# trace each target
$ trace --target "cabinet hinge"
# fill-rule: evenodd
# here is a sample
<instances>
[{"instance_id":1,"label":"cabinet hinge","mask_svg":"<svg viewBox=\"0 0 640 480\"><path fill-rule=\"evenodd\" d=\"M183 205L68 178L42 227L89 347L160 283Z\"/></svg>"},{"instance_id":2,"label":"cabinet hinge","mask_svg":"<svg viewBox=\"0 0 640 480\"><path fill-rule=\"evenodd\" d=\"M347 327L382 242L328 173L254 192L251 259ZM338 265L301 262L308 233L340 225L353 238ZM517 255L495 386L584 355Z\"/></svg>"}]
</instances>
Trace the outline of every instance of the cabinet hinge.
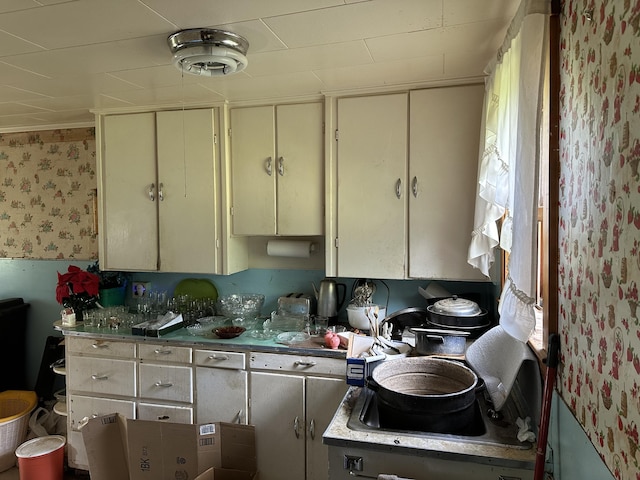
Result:
<instances>
[{"instance_id":1,"label":"cabinet hinge","mask_svg":"<svg viewBox=\"0 0 640 480\"><path fill-rule=\"evenodd\" d=\"M231 137L232 131L230 127L228 130L228 137Z\"/></svg>"},{"instance_id":2,"label":"cabinet hinge","mask_svg":"<svg viewBox=\"0 0 640 480\"><path fill-rule=\"evenodd\" d=\"M214 134L213 137L213 143L216 144L217 144L217 134Z\"/></svg>"},{"instance_id":3,"label":"cabinet hinge","mask_svg":"<svg viewBox=\"0 0 640 480\"><path fill-rule=\"evenodd\" d=\"M324 122L322 122L322 133L324 134L326 130L325 131L326 127L326 123Z\"/></svg>"},{"instance_id":4,"label":"cabinet hinge","mask_svg":"<svg viewBox=\"0 0 640 480\"><path fill-rule=\"evenodd\" d=\"M335 140L338 141L339 137L339 132L337 128L335 131Z\"/></svg>"},{"instance_id":5,"label":"cabinet hinge","mask_svg":"<svg viewBox=\"0 0 640 480\"><path fill-rule=\"evenodd\" d=\"M234 214L234 209L232 205L230 208L230 215L233 216Z\"/></svg>"}]
</instances>

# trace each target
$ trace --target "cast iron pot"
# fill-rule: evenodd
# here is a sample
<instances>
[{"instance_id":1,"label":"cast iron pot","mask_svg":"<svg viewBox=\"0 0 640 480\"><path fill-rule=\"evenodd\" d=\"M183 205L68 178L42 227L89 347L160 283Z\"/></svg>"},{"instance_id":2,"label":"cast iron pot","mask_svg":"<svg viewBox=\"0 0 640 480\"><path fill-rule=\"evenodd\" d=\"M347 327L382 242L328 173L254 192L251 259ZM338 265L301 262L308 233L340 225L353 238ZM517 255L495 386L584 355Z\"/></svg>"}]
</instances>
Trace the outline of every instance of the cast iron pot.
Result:
<instances>
[{"instance_id":1,"label":"cast iron pot","mask_svg":"<svg viewBox=\"0 0 640 480\"><path fill-rule=\"evenodd\" d=\"M376 392L379 407L383 407L380 411L380 415L393 415L394 411L412 416L421 415L429 420L436 420L440 423L455 422L466 424L473 415L473 407L475 400L475 390L479 380L472 370L459 362L427 357L409 357L383 362L376 367L367 381L367 386Z\"/></svg>"},{"instance_id":2,"label":"cast iron pot","mask_svg":"<svg viewBox=\"0 0 640 480\"><path fill-rule=\"evenodd\" d=\"M414 327L409 330L415 334L415 348L418 355L464 355L466 348L466 340L469 335L468 331L449 330L443 329L419 328Z\"/></svg>"},{"instance_id":3,"label":"cast iron pot","mask_svg":"<svg viewBox=\"0 0 640 480\"><path fill-rule=\"evenodd\" d=\"M427 307L430 323L439 327L464 329L469 331L485 327L490 323L487 310L480 308L478 304L470 300L464 299L455 296L450 298L442 299Z\"/></svg>"}]
</instances>

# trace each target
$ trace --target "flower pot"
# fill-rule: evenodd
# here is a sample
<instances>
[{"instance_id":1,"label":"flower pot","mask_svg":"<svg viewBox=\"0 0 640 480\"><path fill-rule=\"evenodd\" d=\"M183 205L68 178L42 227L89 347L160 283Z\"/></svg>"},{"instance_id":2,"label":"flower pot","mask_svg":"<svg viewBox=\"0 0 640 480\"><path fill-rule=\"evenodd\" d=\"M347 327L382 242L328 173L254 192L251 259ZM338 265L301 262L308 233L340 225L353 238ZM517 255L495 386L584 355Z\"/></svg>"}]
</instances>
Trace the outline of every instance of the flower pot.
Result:
<instances>
[{"instance_id":1,"label":"flower pot","mask_svg":"<svg viewBox=\"0 0 640 480\"><path fill-rule=\"evenodd\" d=\"M99 290L99 303L104 307L113 306L124 305L125 301L126 289L126 285L123 286Z\"/></svg>"}]
</instances>

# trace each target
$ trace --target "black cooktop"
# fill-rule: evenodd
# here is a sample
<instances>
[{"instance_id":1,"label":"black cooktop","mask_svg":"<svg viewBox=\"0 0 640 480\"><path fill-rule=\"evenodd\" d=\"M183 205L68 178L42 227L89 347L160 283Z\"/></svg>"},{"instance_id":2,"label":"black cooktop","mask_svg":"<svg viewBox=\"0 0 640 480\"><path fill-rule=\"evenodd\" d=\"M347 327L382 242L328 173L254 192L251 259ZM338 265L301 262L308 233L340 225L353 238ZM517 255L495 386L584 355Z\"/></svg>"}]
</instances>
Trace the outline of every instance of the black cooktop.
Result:
<instances>
[{"instance_id":1,"label":"black cooktop","mask_svg":"<svg viewBox=\"0 0 640 480\"><path fill-rule=\"evenodd\" d=\"M420 422L413 422L410 429L402 421L396 424L393 418L387 415L380 416L376 394L370 389L363 387L358 398L353 407L347 426L351 429L361 431L375 431L413 436L428 437L473 443L479 443L488 445L507 446L512 448L525 449L533 448L530 442L520 442L517 438L518 427L514 421L519 417L514 405L507 403L500 412L494 412L485 397L482 391L476 392L476 400L473 406L473 414L471 420L464 428L453 431L440 430L436 431L429 431L429 427L421 428Z\"/></svg>"}]
</instances>

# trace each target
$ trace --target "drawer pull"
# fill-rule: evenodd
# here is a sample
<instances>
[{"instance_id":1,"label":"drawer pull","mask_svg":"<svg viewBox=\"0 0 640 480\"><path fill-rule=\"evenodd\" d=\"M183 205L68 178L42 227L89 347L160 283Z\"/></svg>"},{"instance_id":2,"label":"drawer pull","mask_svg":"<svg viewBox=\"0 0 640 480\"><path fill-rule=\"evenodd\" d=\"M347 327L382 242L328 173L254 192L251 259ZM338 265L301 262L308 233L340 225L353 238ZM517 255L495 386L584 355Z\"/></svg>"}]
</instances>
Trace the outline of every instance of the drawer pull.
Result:
<instances>
[{"instance_id":1,"label":"drawer pull","mask_svg":"<svg viewBox=\"0 0 640 480\"><path fill-rule=\"evenodd\" d=\"M299 425L300 421L298 416L296 416L294 420L294 431L296 438L300 438Z\"/></svg>"},{"instance_id":2,"label":"drawer pull","mask_svg":"<svg viewBox=\"0 0 640 480\"><path fill-rule=\"evenodd\" d=\"M213 354L206 357L210 360L217 360L222 361L229 360L229 357L226 355L221 355Z\"/></svg>"},{"instance_id":3,"label":"drawer pull","mask_svg":"<svg viewBox=\"0 0 640 480\"><path fill-rule=\"evenodd\" d=\"M317 363L314 361L304 361L298 360L296 361L295 361L294 365L298 367L311 367L316 366Z\"/></svg>"},{"instance_id":4,"label":"drawer pull","mask_svg":"<svg viewBox=\"0 0 640 480\"><path fill-rule=\"evenodd\" d=\"M167 350L158 349L154 350L154 353L158 355L169 355L173 352L171 350Z\"/></svg>"},{"instance_id":5,"label":"drawer pull","mask_svg":"<svg viewBox=\"0 0 640 480\"><path fill-rule=\"evenodd\" d=\"M106 375L104 375L92 374L91 377L92 380L107 380L109 377Z\"/></svg>"},{"instance_id":6,"label":"drawer pull","mask_svg":"<svg viewBox=\"0 0 640 480\"><path fill-rule=\"evenodd\" d=\"M166 415L161 415L163 416L158 416L157 419L159 421L165 421L170 419L170 417Z\"/></svg>"},{"instance_id":7,"label":"drawer pull","mask_svg":"<svg viewBox=\"0 0 640 480\"><path fill-rule=\"evenodd\" d=\"M110 346L106 343L94 343L93 342L92 347L96 349L104 348L108 348Z\"/></svg>"},{"instance_id":8,"label":"drawer pull","mask_svg":"<svg viewBox=\"0 0 640 480\"><path fill-rule=\"evenodd\" d=\"M171 387L174 385L171 382L165 383L161 381L158 381L154 383L154 386L159 387L166 388Z\"/></svg>"},{"instance_id":9,"label":"drawer pull","mask_svg":"<svg viewBox=\"0 0 640 480\"><path fill-rule=\"evenodd\" d=\"M242 423L243 409L239 410L236 417L237 419L237 423L240 424Z\"/></svg>"}]
</instances>

